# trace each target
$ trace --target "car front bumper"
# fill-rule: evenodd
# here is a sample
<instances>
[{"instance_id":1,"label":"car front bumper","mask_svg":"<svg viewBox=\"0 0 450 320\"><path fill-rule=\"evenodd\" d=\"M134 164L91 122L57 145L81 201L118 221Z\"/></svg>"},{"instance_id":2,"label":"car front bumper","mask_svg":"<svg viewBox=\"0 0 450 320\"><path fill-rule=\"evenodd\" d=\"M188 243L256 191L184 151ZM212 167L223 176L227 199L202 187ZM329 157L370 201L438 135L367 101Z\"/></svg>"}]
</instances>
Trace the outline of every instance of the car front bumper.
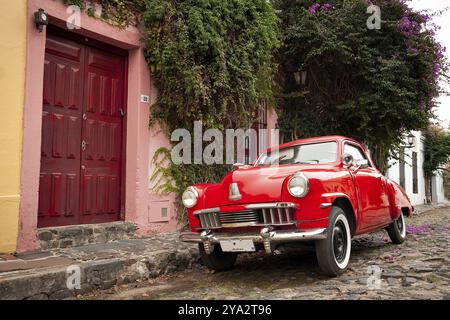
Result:
<instances>
[{"instance_id":1,"label":"car front bumper","mask_svg":"<svg viewBox=\"0 0 450 320\"><path fill-rule=\"evenodd\" d=\"M205 230L200 233L187 232L180 235L180 240L184 242L199 243L203 243L206 252L209 253L213 250L214 245L219 243L224 240L250 240L256 243L260 243L264 245L265 251L269 253L272 252L271 245L273 243L294 242L299 241L318 240L325 239L327 236L325 228L319 228L300 231L297 230L293 231L280 230L276 231L264 226L259 233L237 233L233 234L227 233L216 233L210 230Z\"/></svg>"}]
</instances>

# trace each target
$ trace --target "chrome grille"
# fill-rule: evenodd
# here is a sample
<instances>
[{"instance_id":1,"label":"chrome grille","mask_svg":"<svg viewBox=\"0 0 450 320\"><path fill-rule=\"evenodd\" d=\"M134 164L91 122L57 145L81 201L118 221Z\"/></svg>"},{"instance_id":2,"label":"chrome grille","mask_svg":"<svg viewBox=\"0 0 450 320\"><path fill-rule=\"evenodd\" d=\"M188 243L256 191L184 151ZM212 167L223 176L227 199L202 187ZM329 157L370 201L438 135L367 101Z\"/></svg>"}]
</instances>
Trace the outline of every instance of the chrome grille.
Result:
<instances>
[{"instance_id":1,"label":"chrome grille","mask_svg":"<svg viewBox=\"0 0 450 320\"><path fill-rule=\"evenodd\" d=\"M290 225L295 224L294 212L295 208L294 204L278 203L272 204L256 204L248 205L248 210L236 212L219 212L219 208L200 210L195 213L198 217L201 225L201 229L215 229L222 228L243 227L247 226Z\"/></svg>"},{"instance_id":2,"label":"chrome grille","mask_svg":"<svg viewBox=\"0 0 450 320\"><path fill-rule=\"evenodd\" d=\"M259 224L261 221L259 212L256 210L247 210L249 211L235 212L228 212L219 214L222 227L229 227L245 225L252 225Z\"/></svg>"},{"instance_id":3,"label":"chrome grille","mask_svg":"<svg viewBox=\"0 0 450 320\"><path fill-rule=\"evenodd\" d=\"M207 229L221 228L221 225L218 212L210 212L206 213L203 213L198 215L202 228Z\"/></svg>"},{"instance_id":4,"label":"chrome grille","mask_svg":"<svg viewBox=\"0 0 450 320\"><path fill-rule=\"evenodd\" d=\"M275 207L273 208L261 208L262 212L263 222L266 225L289 224L293 222L293 211L291 207Z\"/></svg>"}]
</instances>

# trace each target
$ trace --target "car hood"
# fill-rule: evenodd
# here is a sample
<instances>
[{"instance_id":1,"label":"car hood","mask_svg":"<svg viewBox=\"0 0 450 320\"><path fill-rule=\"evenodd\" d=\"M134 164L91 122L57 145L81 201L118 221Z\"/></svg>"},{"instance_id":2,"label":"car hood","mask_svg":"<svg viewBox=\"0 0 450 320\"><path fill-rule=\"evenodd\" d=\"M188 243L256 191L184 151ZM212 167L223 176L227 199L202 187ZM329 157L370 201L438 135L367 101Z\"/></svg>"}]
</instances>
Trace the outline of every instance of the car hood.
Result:
<instances>
[{"instance_id":1,"label":"car hood","mask_svg":"<svg viewBox=\"0 0 450 320\"><path fill-rule=\"evenodd\" d=\"M204 207L208 208L229 205L255 203L272 202L281 201L283 185L285 178L301 170L302 166L296 165L294 166L283 166L255 167L251 166L242 168L228 173L219 184L208 185L205 190ZM237 185L241 198L234 200L230 200L230 185L234 183Z\"/></svg>"}]
</instances>

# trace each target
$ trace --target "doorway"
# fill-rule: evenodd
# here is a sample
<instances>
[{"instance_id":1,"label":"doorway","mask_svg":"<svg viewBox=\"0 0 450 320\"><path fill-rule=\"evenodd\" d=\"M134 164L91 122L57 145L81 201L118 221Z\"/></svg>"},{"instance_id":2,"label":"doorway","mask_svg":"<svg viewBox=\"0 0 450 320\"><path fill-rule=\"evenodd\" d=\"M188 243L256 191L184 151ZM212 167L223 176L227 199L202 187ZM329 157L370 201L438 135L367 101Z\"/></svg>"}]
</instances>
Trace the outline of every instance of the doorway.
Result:
<instances>
[{"instance_id":1,"label":"doorway","mask_svg":"<svg viewBox=\"0 0 450 320\"><path fill-rule=\"evenodd\" d=\"M38 227L49 227L79 224L108 222L120 220L123 199L122 184L124 139L125 95L125 77L126 55L95 46L89 46L76 39L70 40L56 32L47 34L44 65L41 160L39 188Z\"/></svg>"}]
</instances>

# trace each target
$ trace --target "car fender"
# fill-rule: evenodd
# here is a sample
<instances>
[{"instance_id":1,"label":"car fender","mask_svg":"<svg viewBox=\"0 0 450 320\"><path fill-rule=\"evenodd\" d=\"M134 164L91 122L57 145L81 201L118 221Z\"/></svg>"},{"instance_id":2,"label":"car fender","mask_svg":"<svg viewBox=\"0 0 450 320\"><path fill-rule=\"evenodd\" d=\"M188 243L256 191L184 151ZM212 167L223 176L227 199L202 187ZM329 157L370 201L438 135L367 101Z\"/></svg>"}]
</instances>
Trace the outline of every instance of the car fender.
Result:
<instances>
[{"instance_id":1,"label":"car fender","mask_svg":"<svg viewBox=\"0 0 450 320\"><path fill-rule=\"evenodd\" d=\"M333 193L326 193L322 194L323 206L326 205L331 208L331 206L338 204L342 200L340 199L345 199L346 201L351 207L352 212L348 212L349 214L353 214L353 215L355 226L356 229L359 223L359 217L358 210L357 201L355 197L342 192L335 192ZM342 208L345 209L347 208Z\"/></svg>"},{"instance_id":2,"label":"car fender","mask_svg":"<svg viewBox=\"0 0 450 320\"><path fill-rule=\"evenodd\" d=\"M386 179L390 204L390 209L391 217L394 221L399 217L403 207L404 213L408 216L412 215L413 208L410 201L409 197L401 186L395 182L389 179ZM407 213L406 209L407 207Z\"/></svg>"}]
</instances>

